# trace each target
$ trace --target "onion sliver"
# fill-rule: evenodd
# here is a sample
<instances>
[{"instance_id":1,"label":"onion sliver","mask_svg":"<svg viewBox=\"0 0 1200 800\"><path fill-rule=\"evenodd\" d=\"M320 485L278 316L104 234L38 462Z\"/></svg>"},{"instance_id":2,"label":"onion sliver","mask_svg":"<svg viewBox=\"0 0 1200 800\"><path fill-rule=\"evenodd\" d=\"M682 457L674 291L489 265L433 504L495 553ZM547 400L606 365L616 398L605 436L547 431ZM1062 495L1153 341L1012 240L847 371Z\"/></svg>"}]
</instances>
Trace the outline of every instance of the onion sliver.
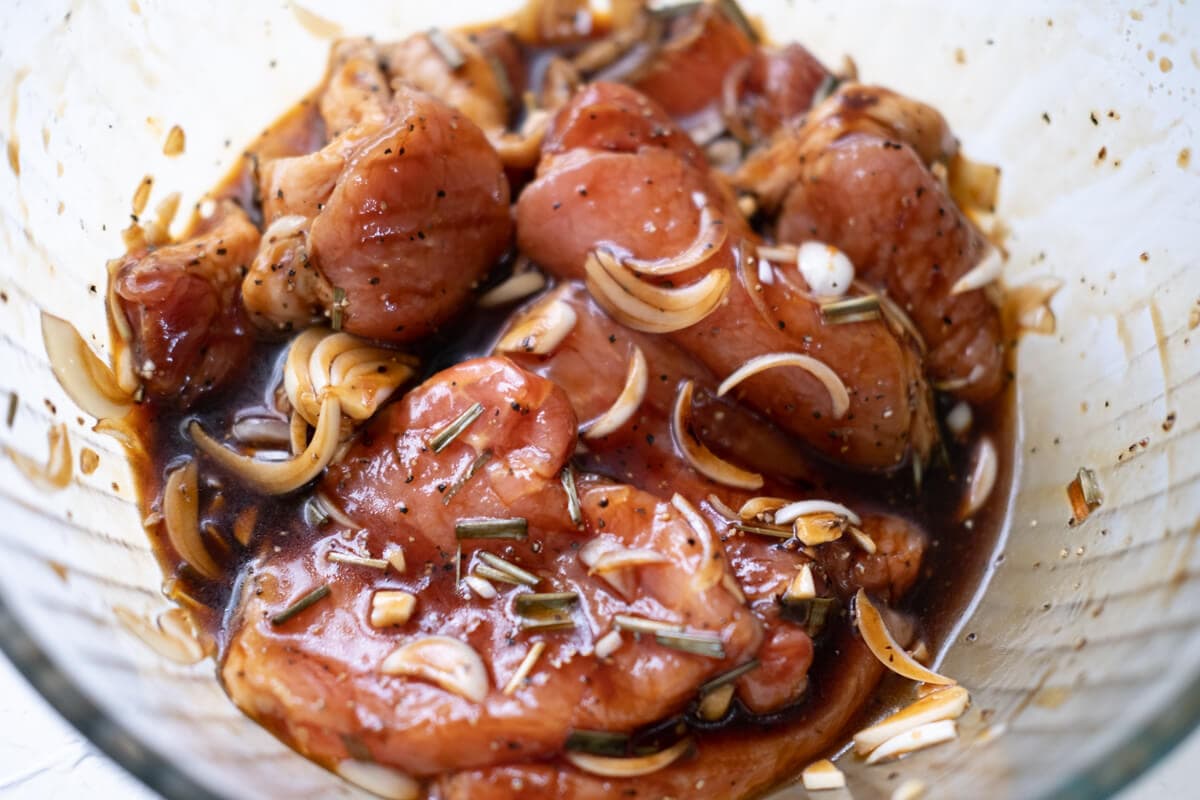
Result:
<instances>
[{"instance_id":1,"label":"onion sliver","mask_svg":"<svg viewBox=\"0 0 1200 800\"><path fill-rule=\"evenodd\" d=\"M543 274L535 270L513 275L481 296L477 301L477 305L482 308L490 308L505 305L533 294L539 291L545 286L546 280Z\"/></svg>"},{"instance_id":2,"label":"onion sliver","mask_svg":"<svg viewBox=\"0 0 1200 800\"><path fill-rule=\"evenodd\" d=\"M993 248L986 254L982 260L955 282L950 292L951 296L982 288L1000 279L1004 264L1003 259L999 251Z\"/></svg>"},{"instance_id":3,"label":"onion sliver","mask_svg":"<svg viewBox=\"0 0 1200 800\"><path fill-rule=\"evenodd\" d=\"M779 525L788 525L800 517L814 514L827 513L838 515L844 517L852 524L861 526L862 522L860 516L844 505L833 501L821 500L804 500L791 503L777 510L774 516L774 522Z\"/></svg>"},{"instance_id":4,"label":"onion sliver","mask_svg":"<svg viewBox=\"0 0 1200 800\"><path fill-rule=\"evenodd\" d=\"M462 641L446 636L427 636L410 642L400 647L385 658L380 669L385 674L419 678L434 683L444 689L479 704L486 698L489 686L487 670L481 658L474 649Z\"/></svg>"},{"instance_id":5,"label":"onion sliver","mask_svg":"<svg viewBox=\"0 0 1200 800\"><path fill-rule=\"evenodd\" d=\"M638 273L656 276L676 274L700 265L718 251L725 241L727 232L723 221L713 219L709 208L706 204L701 210L698 231L695 240L684 250L671 258L661 259L644 259L629 257L623 260L624 265Z\"/></svg>"},{"instance_id":6,"label":"onion sliver","mask_svg":"<svg viewBox=\"0 0 1200 800\"><path fill-rule=\"evenodd\" d=\"M985 436L980 439L975 452L964 498L958 514L960 520L964 520L974 515L985 505L995 487L999 468L997 451L991 437Z\"/></svg>"},{"instance_id":7,"label":"onion sliver","mask_svg":"<svg viewBox=\"0 0 1200 800\"><path fill-rule=\"evenodd\" d=\"M959 685L938 689L885 718L879 722L854 734L853 739L856 754L865 755L888 740L917 727L933 722L960 717L966 709L969 701L969 695L966 689Z\"/></svg>"},{"instance_id":8,"label":"onion sliver","mask_svg":"<svg viewBox=\"0 0 1200 800\"><path fill-rule=\"evenodd\" d=\"M128 413L132 406L129 395L121 388L113 371L98 358L71 324L64 320L44 312L40 316L44 344L49 362L56 379L71 398L82 410L98 419L120 419Z\"/></svg>"},{"instance_id":9,"label":"onion sliver","mask_svg":"<svg viewBox=\"0 0 1200 800\"><path fill-rule=\"evenodd\" d=\"M896 641L888 629L879 611L870 600L863 589L859 589L855 597L855 622L864 641L870 650L883 665L893 672L911 680L938 685L954 685L956 681L926 668L913 659Z\"/></svg>"},{"instance_id":10,"label":"onion sliver","mask_svg":"<svg viewBox=\"0 0 1200 800\"><path fill-rule=\"evenodd\" d=\"M671 503L683 516L695 535L701 546L701 560L700 569L696 577L698 583L693 588L698 591L703 591L711 588L721 581L724 573L723 561L717 558L711 528L691 503L679 494L674 494Z\"/></svg>"},{"instance_id":11,"label":"onion sliver","mask_svg":"<svg viewBox=\"0 0 1200 800\"><path fill-rule=\"evenodd\" d=\"M762 475L742 469L720 458L706 447L695 434L691 425L691 411L694 383L689 380L683 383L677 393L672 413L671 428L673 440L690 465L703 475L722 484L738 488L753 490L761 488L764 482Z\"/></svg>"},{"instance_id":12,"label":"onion sliver","mask_svg":"<svg viewBox=\"0 0 1200 800\"><path fill-rule=\"evenodd\" d=\"M632 417L643 401L647 390L648 370L646 359L640 347L634 344L623 387L615 402L601 415L583 426L583 433L586 438L597 439L608 435L619 429Z\"/></svg>"},{"instance_id":13,"label":"onion sliver","mask_svg":"<svg viewBox=\"0 0 1200 800\"><path fill-rule=\"evenodd\" d=\"M331 462L338 448L341 413L341 403L336 397L327 396L322 402L315 431L305 450L291 459L284 461L261 461L226 448L203 430L198 422L193 421L187 428L200 450L226 469L266 494L281 494L295 490L314 478Z\"/></svg>"},{"instance_id":14,"label":"onion sliver","mask_svg":"<svg viewBox=\"0 0 1200 800\"><path fill-rule=\"evenodd\" d=\"M177 554L205 578L216 581L221 575L221 571L200 539L199 524L198 469L194 460L175 470L168 477L164 487L162 505L164 525L168 538Z\"/></svg>"},{"instance_id":15,"label":"onion sliver","mask_svg":"<svg viewBox=\"0 0 1200 800\"><path fill-rule=\"evenodd\" d=\"M810 356L798 353L783 352L766 354L752 358L726 378L720 385L717 392L718 396L722 396L747 379L763 371L774 368L791 366L803 369L819 380L829 393L833 417L839 419L843 417L849 408L850 400L846 386L837 374L825 363Z\"/></svg>"},{"instance_id":16,"label":"onion sliver","mask_svg":"<svg viewBox=\"0 0 1200 800\"><path fill-rule=\"evenodd\" d=\"M574 766L584 772L605 777L622 778L637 777L651 774L667 767L687 752L692 745L691 739L684 739L672 746L652 755L636 757L611 757L579 752L568 752L564 754L565 759Z\"/></svg>"},{"instance_id":17,"label":"onion sliver","mask_svg":"<svg viewBox=\"0 0 1200 800\"><path fill-rule=\"evenodd\" d=\"M422 794L421 786L417 781L405 774L391 768L373 762L356 760L344 760L337 765L336 771L339 776L348 782L362 789L386 800L417 800Z\"/></svg>"},{"instance_id":18,"label":"onion sliver","mask_svg":"<svg viewBox=\"0 0 1200 800\"><path fill-rule=\"evenodd\" d=\"M669 559L657 551L646 548L634 548L617 547L603 551L590 565L589 574L602 574L613 571L648 565L657 565L669 563Z\"/></svg>"},{"instance_id":19,"label":"onion sliver","mask_svg":"<svg viewBox=\"0 0 1200 800\"><path fill-rule=\"evenodd\" d=\"M642 280L619 263L609 252L592 251L585 262L586 283L591 294L603 308L619 322L640 331L654 333L668 333L686 328L699 322L709 315L726 296L731 282L729 271L722 269L714 270L698 281L678 289L669 289L655 286Z\"/></svg>"}]
</instances>

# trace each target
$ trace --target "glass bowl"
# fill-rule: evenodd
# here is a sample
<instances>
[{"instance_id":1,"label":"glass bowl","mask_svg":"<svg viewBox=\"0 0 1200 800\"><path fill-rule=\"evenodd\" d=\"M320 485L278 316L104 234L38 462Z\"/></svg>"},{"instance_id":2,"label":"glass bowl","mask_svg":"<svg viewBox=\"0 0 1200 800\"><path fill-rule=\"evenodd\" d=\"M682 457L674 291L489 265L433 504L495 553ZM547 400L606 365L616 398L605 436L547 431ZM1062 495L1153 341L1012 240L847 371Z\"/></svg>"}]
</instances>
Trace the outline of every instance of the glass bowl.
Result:
<instances>
[{"instance_id":1,"label":"glass bowl","mask_svg":"<svg viewBox=\"0 0 1200 800\"><path fill-rule=\"evenodd\" d=\"M799 39L830 64L852 53L864 80L892 86L943 109L972 158L1004 165L999 214L1011 231L1004 281L1011 287L1056 278L1056 334L1023 338L1018 368L1019 442L1005 538L994 555L987 584L948 642L943 667L971 689L973 700L957 742L918 754L887 770L845 763L855 798L886 797L904 776L923 779L935 797L1094 797L1113 792L1184 737L1200 715L1200 379L1200 267L1194 264L1200 217L1198 110L1200 17L1195 6L1162 2L1137 11L1112 3L835 2L746 2L778 39ZM362 794L291 752L236 711L220 690L210 661L186 666L165 658L132 633L168 608L136 506L129 466L114 440L94 429L53 379L41 344L40 310L69 319L101 353L108 351L102 296L106 259L119 255L135 189L152 176L151 205L178 190L187 209L239 156L238 148L320 79L329 39L343 32L386 36L496 16L512 5L483 2L243 3L81 3L51 0L9 7L0 36L0 82L8 111L0 126L9 166L0 165L0 229L5 255L0 284L0 391L15 397L13 424L0 427L4 450L45 460L50 426L65 423L76 467L68 487L51 493L29 482L8 457L0 461L0 646L57 709L118 761L166 797L350 797ZM1065 489L1082 466L1096 470L1104 505L1074 527ZM163 141L176 124L187 134L184 155L164 156ZM94 472L79 468L85 447L99 457Z\"/></svg>"}]
</instances>

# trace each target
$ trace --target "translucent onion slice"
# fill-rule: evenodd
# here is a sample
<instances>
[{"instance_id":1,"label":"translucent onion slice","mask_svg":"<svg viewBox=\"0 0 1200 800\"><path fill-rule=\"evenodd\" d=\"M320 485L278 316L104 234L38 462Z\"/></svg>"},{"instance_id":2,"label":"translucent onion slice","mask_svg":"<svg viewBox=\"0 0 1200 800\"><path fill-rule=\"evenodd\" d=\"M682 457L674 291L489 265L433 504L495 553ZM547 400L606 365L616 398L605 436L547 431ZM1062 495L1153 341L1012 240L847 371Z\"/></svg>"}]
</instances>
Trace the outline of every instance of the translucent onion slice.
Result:
<instances>
[{"instance_id":1,"label":"translucent onion slice","mask_svg":"<svg viewBox=\"0 0 1200 800\"><path fill-rule=\"evenodd\" d=\"M597 537L590 540L579 549L579 559L589 570L589 574L594 573L594 567L602 561L608 553L617 553L627 549L615 542L609 537ZM612 569L595 573L606 582L618 593L627 600L632 597L634 587L632 581L634 576L625 570Z\"/></svg>"},{"instance_id":2,"label":"translucent onion slice","mask_svg":"<svg viewBox=\"0 0 1200 800\"><path fill-rule=\"evenodd\" d=\"M616 547L611 549L607 549L594 559L590 566L589 574L601 574L636 567L670 563L668 559L662 554L652 549L646 548L634 548Z\"/></svg>"},{"instance_id":3,"label":"translucent onion slice","mask_svg":"<svg viewBox=\"0 0 1200 800\"><path fill-rule=\"evenodd\" d=\"M928 349L924 337L907 312L897 303L885 293L878 293L876 298L884 319L898 336L911 338L917 346L920 353L924 355Z\"/></svg>"},{"instance_id":4,"label":"translucent onion slice","mask_svg":"<svg viewBox=\"0 0 1200 800\"><path fill-rule=\"evenodd\" d=\"M204 649L187 620L184 611L178 608L168 610L159 615L153 622L122 606L115 606L112 611L119 623L130 633L159 655L175 663L186 665L196 664L205 658Z\"/></svg>"},{"instance_id":5,"label":"translucent onion slice","mask_svg":"<svg viewBox=\"0 0 1200 800\"><path fill-rule=\"evenodd\" d=\"M203 430L199 423L194 421L189 424L188 430L200 450L222 466L265 494L281 494L295 490L316 477L332 460L338 449L341 414L341 403L336 397L327 396L322 403L313 437L303 452L286 461L262 461L236 452L225 447Z\"/></svg>"},{"instance_id":6,"label":"translucent onion slice","mask_svg":"<svg viewBox=\"0 0 1200 800\"><path fill-rule=\"evenodd\" d=\"M891 738L926 724L947 719L956 719L964 713L969 701L969 693L962 686L952 686L939 689L919 699L875 724L853 735L855 753L865 755Z\"/></svg>"},{"instance_id":7,"label":"translucent onion slice","mask_svg":"<svg viewBox=\"0 0 1200 800\"><path fill-rule=\"evenodd\" d=\"M169 540L178 555L205 578L216 581L221 575L221 571L202 541L199 526L198 469L194 460L170 473L164 487L162 505L165 529Z\"/></svg>"},{"instance_id":8,"label":"translucent onion slice","mask_svg":"<svg viewBox=\"0 0 1200 800\"><path fill-rule=\"evenodd\" d=\"M612 405L598 417L582 426L583 434L586 438L595 439L609 435L625 425L641 405L647 392L648 368L644 354L640 347L634 345L622 390Z\"/></svg>"},{"instance_id":9,"label":"translucent onion slice","mask_svg":"<svg viewBox=\"0 0 1200 800\"><path fill-rule=\"evenodd\" d=\"M589 254L585 263L586 283L591 294L604 309L619 322L640 331L654 333L665 333L680 330L698 323L710 314L724 298L729 289L731 279L727 270L721 269L710 272L702 279L684 287L676 289L658 287L642 280L618 262L610 252L594 251Z\"/></svg>"},{"instance_id":10,"label":"translucent onion slice","mask_svg":"<svg viewBox=\"0 0 1200 800\"><path fill-rule=\"evenodd\" d=\"M477 305L482 308L490 308L505 305L516 301L540 291L545 286L546 280L543 274L535 270L513 275L481 296L477 301Z\"/></svg>"},{"instance_id":11,"label":"translucent onion slice","mask_svg":"<svg viewBox=\"0 0 1200 800\"><path fill-rule=\"evenodd\" d=\"M724 574L723 561L716 557L713 533L707 523L691 503L679 494L672 496L671 504L682 514L701 546L701 562L700 569L695 577L694 590L703 592L720 582Z\"/></svg>"},{"instance_id":12,"label":"translucent onion slice","mask_svg":"<svg viewBox=\"0 0 1200 800\"><path fill-rule=\"evenodd\" d=\"M605 777L620 778L638 777L651 774L667 767L686 753L692 746L692 739L684 739L670 747L648 756L632 757L616 757L602 756L579 752L566 752L563 757L574 766L584 772Z\"/></svg>"},{"instance_id":13,"label":"translucent onion slice","mask_svg":"<svg viewBox=\"0 0 1200 800\"><path fill-rule=\"evenodd\" d=\"M959 520L964 520L976 514L987 502L996 484L999 466L997 450L990 436L984 436L979 440L974 456L965 494L958 513Z\"/></svg>"},{"instance_id":14,"label":"translucent onion slice","mask_svg":"<svg viewBox=\"0 0 1200 800\"><path fill-rule=\"evenodd\" d=\"M427 636L405 644L386 657L381 665L381 670L384 674L417 678L431 682L450 692L476 703L480 703L487 697L489 682L486 667L477 652L464 642L447 636Z\"/></svg>"},{"instance_id":15,"label":"translucent onion slice","mask_svg":"<svg viewBox=\"0 0 1200 800\"><path fill-rule=\"evenodd\" d=\"M310 327L299 335L290 344L284 370L284 386L289 402L308 424L316 426L322 402L327 395L336 395L341 402L341 413L357 421L368 419L391 394L397 388L412 375L411 359L402 353L374 346L351 334Z\"/></svg>"},{"instance_id":16,"label":"translucent onion slice","mask_svg":"<svg viewBox=\"0 0 1200 800\"><path fill-rule=\"evenodd\" d=\"M520 317L498 342L495 349L500 352L515 353L529 353L543 355L553 352L572 331L577 321L577 315L574 309L558 297L545 302L541 302L528 312Z\"/></svg>"},{"instance_id":17,"label":"translucent onion slice","mask_svg":"<svg viewBox=\"0 0 1200 800\"><path fill-rule=\"evenodd\" d=\"M373 762L357 760L344 760L337 764L336 771L339 776L348 782L386 800L417 800L422 794L421 786L417 781L407 775L396 770Z\"/></svg>"},{"instance_id":18,"label":"translucent onion slice","mask_svg":"<svg viewBox=\"0 0 1200 800\"><path fill-rule=\"evenodd\" d=\"M862 521L859 515L841 503L825 500L804 500L791 503L776 511L774 520L776 524L783 525L790 524L800 517L823 513L833 514L844 517L852 524L862 526Z\"/></svg>"},{"instance_id":19,"label":"translucent onion slice","mask_svg":"<svg viewBox=\"0 0 1200 800\"><path fill-rule=\"evenodd\" d=\"M724 485L751 490L760 489L764 483L763 475L742 469L720 458L705 446L694 432L691 422L691 411L694 383L690 379L682 384L677 393L672 414L671 427L672 437L676 445L690 465L703 475Z\"/></svg>"},{"instance_id":20,"label":"translucent onion slice","mask_svg":"<svg viewBox=\"0 0 1200 800\"><path fill-rule=\"evenodd\" d=\"M637 273L656 276L676 274L698 266L714 255L724 243L727 236L726 227L721 219L715 221L707 203L701 210L697 236L689 246L671 258L647 259L628 257L623 260L625 266Z\"/></svg>"},{"instance_id":21,"label":"translucent onion slice","mask_svg":"<svg viewBox=\"0 0 1200 800\"><path fill-rule=\"evenodd\" d=\"M720 385L717 392L718 396L722 396L750 377L769 369L783 367L798 367L808 372L820 381L829 393L833 417L839 419L843 417L848 409L850 401L847 388L838 375L824 362L806 355L798 353L783 352L765 354L751 359L727 377Z\"/></svg>"},{"instance_id":22,"label":"translucent onion slice","mask_svg":"<svg viewBox=\"0 0 1200 800\"><path fill-rule=\"evenodd\" d=\"M957 726L955 720L941 720L914 728L898 735L880 745L867 758L867 764L874 764L902 756L908 753L927 748L957 738Z\"/></svg>"},{"instance_id":23,"label":"translucent onion slice","mask_svg":"<svg viewBox=\"0 0 1200 800\"><path fill-rule=\"evenodd\" d=\"M955 295L979 289L998 280L1001 276L1004 264L1002 256L998 250L993 248L985 256L980 262L956 281L951 290L950 294Z\"/></svg>"},{"instance_id":24,"label":"translucent onion slice","mask_svg":"<svg viewBox=\"0 0 1200 800\"><path fill-rule=\"evenodd\" d=\"M49 362L56 379L71 398L84 412L99 419L119 419L125 416L132 407L130 395L122 389L113 370L99 359L69 322L44 312L40 316L44 344Z\"/></svg>"},{"instance_id":25,"label":"translucent onion slice","mask_svg":"<svg viewBox=\"0 0 1200 800\"><path fill-rule=\"evenodd\" d=\"M906 678L916 681L938 685L954 685L956 681L926 668L913 659L896 641L887 628L880 612L870 600L864 590L859 589L855 597L855 622L862 638L876 658L888 669Z\"/></svg>"}]
</instances>

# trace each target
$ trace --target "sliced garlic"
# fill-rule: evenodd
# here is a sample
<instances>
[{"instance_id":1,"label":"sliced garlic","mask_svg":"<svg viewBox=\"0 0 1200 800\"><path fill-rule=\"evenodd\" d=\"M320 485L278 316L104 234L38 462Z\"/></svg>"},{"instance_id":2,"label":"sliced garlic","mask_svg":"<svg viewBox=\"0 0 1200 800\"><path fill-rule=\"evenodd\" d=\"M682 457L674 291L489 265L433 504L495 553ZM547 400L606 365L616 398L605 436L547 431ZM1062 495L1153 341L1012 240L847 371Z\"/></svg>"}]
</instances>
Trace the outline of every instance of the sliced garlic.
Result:
<instances>
[{"instance_id":1,"label":"sliced garlic","mask_svg":"<svg viewBox=\"0 0 1200 800\"><path fill-rule=\"evenodd\" d=\"M819 791L845 788L846 782L844 774L828 759L823 759L806 766L801 774L802 782L805 789L809 791Z\"/></svg>"},{"instance_id":2,"label":"sliced garlic","mask_svg":"<svg viewBox=\"0 0 1200 800\"><path fill-rule=\"evenodd\" d=\"M957 726L955 720L942 720L917 727L904 732L884 742L867 757L867 764L875 764L889 760L957 738Z\"/></svg>"},{"instance_id":3,"label":"sliced garlic","mask_svg":"<svg viewBox=\"0 0 1200 800\"><path fill-rule=\"evenodd\" d=\"M381 590L375 592L372 598L370 620L371 625L378 628L400 625L407 623L411 617L416 605L417 598L409 592L397 590Z\"/></svg>"},{"instance_id":4,"label":"sliced garlic","mask_svg":"<svg viewBox=\"0 0 1200 800\"><path fill-rule=\"evenodd\" d=\"M381 670L384 674L417 678L431 682L450 692L477 703L482 702L488 694L489 682L486 668L478 653L465 642L445 636L428 636L406 643L386 657L381 665Z\"/></svg>"},{"instance_id":5,"label":"sliced garlic","mask_svg":"<svg viewBox=\"0 0 1200 800\"><path fill-rule=\"evenodd\" d=\"M969 702L969 693L962 686L948 686L937 690L919 699L875 724L858 732L853 736L855 752L860 755L865 755L888 740L915 728L937 721L958 719L965 711Z\"/></svg>"}]
</instances>

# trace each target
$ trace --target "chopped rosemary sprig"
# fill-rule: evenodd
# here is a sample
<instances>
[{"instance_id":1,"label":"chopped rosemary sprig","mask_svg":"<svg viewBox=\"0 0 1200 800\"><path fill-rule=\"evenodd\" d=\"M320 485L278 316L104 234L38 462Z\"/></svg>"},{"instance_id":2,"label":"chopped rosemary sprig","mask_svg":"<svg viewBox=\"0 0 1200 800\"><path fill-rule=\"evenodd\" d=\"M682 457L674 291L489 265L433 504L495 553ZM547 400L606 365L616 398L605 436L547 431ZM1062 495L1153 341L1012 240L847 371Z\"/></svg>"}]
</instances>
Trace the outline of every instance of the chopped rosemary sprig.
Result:
<instances>
[{"instance_id":1,"label":"chopped rosemary sprig","mask_svg":"<svg viewBox=\"0 0 1200 800\"><path fill-rule=\"evenodd\" d=\"M318 527L327 522L330 518L316 497L310 497L305 503L303 507L303 517L306 523L313 527Z\"/></svg>"},{"instance_id":2,"label":"chopped rosemary sprig","mask_svg":"<svg viewBox=\"0 0 1200 800\"><path fill-rule=\"evenodd\" d=\"M577 592L556 592L554 593L525 593L517 595L514 600L514 608L518 614L527 615L548 611L565 609L577 603L580 597Z\"/></svg>"},{"instance_id":3,"label":"chopped rosemary sprig","mask_svg":"<svg viewBox=\"0 0 1200 800\"><path fill-rule=\"evenodd\" d=\"M820 308L823 317L830 322L836 324L840 324L879 319L880 300L876 294L868 294L821 304Z\"/></svg>"},{"instance_id":4,"label":"chopped rosemary sprig","mask_svg":"<svg viewBox=\"0 0 1200 800\"><path fill-rule=\"evenodd\" d=\"M361 556L354 554L331 551L326 554L329 561L351 565L368 567L381 570L386 570L390 563L384 559L374 558Z\"/></svg>"},{"instance_id":5,"label":"chopped rosemary sprig","mask_svg":"<svg viewBox=\"0 0 1200 800\"><path fill-rule=\"evenodd\" d=\"M283 611L271 617L271 625L278 626L283 624L323 599L329 596L331 589L326 583L309 592Z\"/></svg>"},{"instance_id":6,"label":"chopped rosemary sprig","mask_svg":"<svg viewBox=\"0 0 1200 800\"><path fill-rule=\"evenodd\" d=\"M577 527L583 524L582 509L575 481L573 468L569 465L562 470L561 481L567 496L567 502L568 512L571 520Z\"/></svg>"},{"instance_id":7,"label":"chopped rosemary sprig","mask_svg":"<svg viewBox=\"0 0 1200 800\"><path fill-rule=\"evenodd\" d=\"M564 745L565 750L571 752L581 752L604 756L622 756L626 754L630 738L627 734L612 732L581 729L571 730Z\"/></svg>"},{"instance_id":8,"label":"chopped rosemary sprig","mask_svg":"<svg viewBox=\"0 0 1200 800\"><path fill-rule=\"evenodd\" d=\"M430 447L434 453L439 453L443 450L480 416L485 409L481 403L477 402L433 436L430 441Z\"/></svg>"},{"instance_id":9,"label":"chopped rosemary sprig","mask_svg":"<svg viewBox=\"0 0 1200 800\"><path fill-rule=\"evenodd\" d=\"M613 619L615 627L632 632L650 634L682 632L682 626L651 619L622 614L616 614Z\"/></svg>"},{"instance_id":10,"label":"chopped rosemary sprig","mask_svg":"<svg viewBox=\"0 0 1200 800\"><path fill-rule=\"evenodd\" d=\"M482 579L514 585L529 585L517 579L509 573L499 570L485 564L479 564L473 569L473 574Z\"/></svg>"},{"instance_id":11,"label":"chopped rosemary sprig","mask_svg":"<svg viewBox=\"0 0 1200 800\"><path fill-rule=\"evenodd\" d=\"M533 586L540 582L540 578L536 575L491 553L479 551L478 555L483 564L508 575L511 583L514 579L518 583Z\"/></svg>"},{"instance_id":12,"label":"chopped rosemary sprig","mask_svg":"<svg viewBox=\"0 0 1200 800\"><path fill-rule=\"evenodd\" d=\"M719 659L725 658L725 651L721 639L714 634L701 634L673 631L663 631L655 634L655 639L658 644L683 652Z\"/></svg>"},{"instance_id":13,"label":"chopped rosemary sprig","mask_svg":"<svg viewBox=\"0 0 1200 800\"><path fill-rule=\"evenodd\" d=\"M492 451L488 449L478 454L476 458L471 463L462 477L455 481L453 485L447 490L443 497L443 505L448 505L450 501L455 495L492 457Z\"/></svg>"},{"instance_id":14,"label":"chopped rosemary sprig","mask_svg":"<svg viewBox=\"0 0 1200 800\"><path fill-rule=\"evenodd\" d=\"M760 663L757 659L753 659L745 663L711 679L699 688L698 693L701 697L723 686L735 681L744 675L752 671L758 667Z\"/></svg>"},{"instance_id":15,"label":"chopped rosemary sprig","mask_svg":"<svg viewBox=\"0 0 1200 800\"><path fill-rule=\"evenodd\" d=\"M575 628L575 621L569 614L560 611L536 617L524 617L521 621L522 631L551 631Z\"/></svg>"},{"instance_id":16,"label":"chopped rosemary sprig","mask_svg":"<svg viewBox=\"0 0 1200 800\"><path fill-rule=\"evenodd\" d=\"M833 612L837 602L836 598L828 597L822 597L799 599L788 599L785 595L781 600L783 616L788 619L803 626L810 637L815 638L820 635Z\"/></svg>"},{"instance_id":17,"label":"chopped rosemary sprig","mask_svg":"<svg viewBox=\"0 0 1200 800\"><path fill-rule=\"evenodd\" d=\"M19 395L15 392L10 392L6 417L6 425L9 429L13 427L19 405Z\"/></svg>"},{"instance_id":18,"label":"chopped rosemary sprig","mask_svg":"<svg viewBox=\"0 0 1200 800\"><path fill-rule=\"evenodd\" d=\"M794 537L794 530L790 528L775 528L760 526L750 525L742 523L733 523L731 527L735 530L782 539L788 539Z\"/></svg>"},{"instance_id":19,"label":"chopped rosemary sprig","mask_svg":"<svg viewBox=\"0 0 1200 800\"><path fill-rule=\"evenodd\" d=\"M455 528L456 537L460 540L469 539L508 539L523 540L528 537L528 526L526 518L469 518L457 521Z\"/></svg>"},{"instance_id":20,"label":"chopped rosemary sprig","mask_svg":"<svg viewBox=\"0 0 1200 800\"><path fill-rule=\"evenodd\" d=\"M340 287L335 287L333 293L333 301L331 306L330 321L330 326L333 331L340 331L342 327L344 308L346 304L346 291Z\"/></svg>"},{"instance_id":21,"label":"chopped rosemary sprig","mask_svg":"<svg viewBox=\"0 0 1200 800\"><path fill-rule=\"evenodd\" d=\"M465 65L466 60L460 51L441 29L434 27L427 32L428 39L438 53L452 71L456 71Z\"/></svg>"}]
</instances>

